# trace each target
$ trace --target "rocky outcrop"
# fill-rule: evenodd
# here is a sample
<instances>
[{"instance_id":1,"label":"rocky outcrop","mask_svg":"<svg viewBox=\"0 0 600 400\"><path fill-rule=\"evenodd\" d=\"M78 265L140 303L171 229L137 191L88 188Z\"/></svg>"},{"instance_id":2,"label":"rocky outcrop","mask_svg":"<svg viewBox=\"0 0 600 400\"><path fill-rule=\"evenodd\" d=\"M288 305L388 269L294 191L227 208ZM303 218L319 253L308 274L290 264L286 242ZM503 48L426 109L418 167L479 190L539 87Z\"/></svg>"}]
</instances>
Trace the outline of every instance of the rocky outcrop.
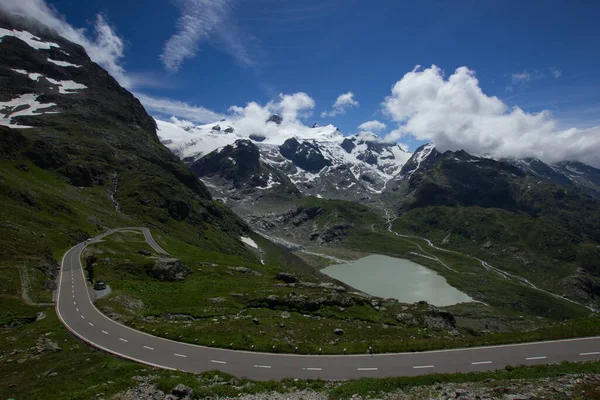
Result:
<instances>
[{"instance_id":1,"label":"rocky outcrop","mask_svg":"<svg viewBox=\"0 0 600 400\"><path fill-rule=\"evenodd\" d=\"M455 317L449 312L428 304L425 302L419 302L414 304L417 308L411 313L407 312L399 313L396 318L397 321L408 326L419 326L436 330L444 330L454 334L458 334Z\"/></svg>"},{"instance_id":2,"label":"rocky outcrop","mask_svg":"<svg viewBox=\"0 0 600 400\"><path fill-rule=\"evenodd\" d=\"M295 283L299 281L295 274L284 272L278 272L275 278L284 282L289 283Z\"/></svg>"},{"instance_id":3,"label":"rocky outcrop","mask_svg":"<svg viewBox=\"0 0 600 400\"><path fill-rule=\"evenodd\" d=\"M168 281L173 282L182 280L191 273L191 270L178 259L174 258L161 257L157 259L153 265L146 270L146 273L153 278L163 281Z\"/></svg>"},{"instance_id":4,"label":"rocky outcrop","mask_svg":"<svg viewBox=\"0 0 600 400\"><path fill-rule=\"evenodd\" d=\"M350 295L342 295L338 293L333 293L317 297L313 297L302 294L295 294L292 292L284 296L270 295L265 298L254 299L249 301L249 307L267 307L273 309L285 309L303 313L308 312L313 312L327 306L343 307L346 308L355 305L360 305L367 304L368 300L362 297Z\"/></svg>"},{"instance_id":5,"label":"rocky outcrop","mask_svg":"<svg viewBox=\"0 0 600 400\"><path fill-rule=\"evenodd\" d=\"M317 173L327 166L332 165L331 161L324 156L318 146L317 146L309 141L303 141L300 143L296 138L292 138L285 141L279 148L282 156L291 161L296 165L306 171L313 173Z\"/></svg>"}]
</instances>

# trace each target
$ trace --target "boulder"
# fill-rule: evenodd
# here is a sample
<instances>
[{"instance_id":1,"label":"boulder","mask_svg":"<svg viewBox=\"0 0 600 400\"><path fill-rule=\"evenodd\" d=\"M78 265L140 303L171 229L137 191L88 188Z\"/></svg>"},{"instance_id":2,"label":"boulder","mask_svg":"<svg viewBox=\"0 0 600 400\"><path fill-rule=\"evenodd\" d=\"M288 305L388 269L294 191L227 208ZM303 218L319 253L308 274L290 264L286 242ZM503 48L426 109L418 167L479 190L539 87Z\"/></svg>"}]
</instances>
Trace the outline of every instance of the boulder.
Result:
<instances>
[{"instance_id":1,"label":"boulder","mask_svg":"<svg viewBox=\"0 0 600 400\"><path fill-rule=\"evenodd\" d=\"M400 322L407 325L412 326L418 325L418 321L414 315L406 313L401 313L397 315L396 319Z\"/></svg>"},{"instance_id":2,"label":"boulder","mask_svg":"<svg viewBox=\"0 0 600 400\"><path fill-rule=\"evenodd\" d=\"M340 336L344 334L344 330L340 328L336 328L335 330L334 328L334 334Z\"/></svg>"},{"instance_id":3,"label":"boulder","mask_svg":"<svg viewBox=\"0 0 600 400\"><path fill-rule=\"evenodd\" d=\"M168 281L173 282L182 280L191 273L191 270L178 259L176 258L162 257L157 259L153 265L146 271L149 276L162 281Z\"/></svg>"},{"instance_id":4,"label":"boulder","mask_svg":"<svg viewBox=\"0 0 600 400\"><path fill-rule=\"evenodd\" d=\"M39 338L37 341L36 345L36 349L38 353L49 352L58 352L62 350L60 346L55 342L54 342L48 338Z\"/></svg>"},{"instance_id":5,"label":"boulder","mask_svg":"<svg viewBox=\"0 0 600 400\"><path fill-rule=\"evenodd\" d=\"M288 283L295 283L299 281L295 274L291 273L284 272L280 272L276 274L276 279Z\"/></svg>"},{"instance_id":6,"label":"boulder","mask_svg":"<svg viewBox=\"0 0 600 400\"><path fill-rule=\"evenodd\" d=\"M181 399L188 397L191 397L193 390L191 387L183 385L184 384L179 384L173 388L171 392L171 394L175 396L176 398Z\"/></svg>"}]
</instances>

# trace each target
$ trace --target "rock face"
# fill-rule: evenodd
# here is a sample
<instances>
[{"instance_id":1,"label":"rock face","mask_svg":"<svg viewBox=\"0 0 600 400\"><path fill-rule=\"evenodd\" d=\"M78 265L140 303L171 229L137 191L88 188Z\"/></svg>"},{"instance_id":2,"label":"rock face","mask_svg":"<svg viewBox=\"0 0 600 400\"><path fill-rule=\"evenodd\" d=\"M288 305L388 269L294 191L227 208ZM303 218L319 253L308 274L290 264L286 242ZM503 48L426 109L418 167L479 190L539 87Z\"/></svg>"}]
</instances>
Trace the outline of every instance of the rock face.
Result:
<instances>
[{"instance_id":1,"label":"rock face","mask_svg":"<svg viewBox=\"0 0 600 400\"><path fill-rule=\"evenodd\" d=\"M171 281L171 282L184 280L183 279L192 272L186 265L182 264L180 260L176 258L169 258L163 257L156 260L153 266L147 269L147 274L155 279L163 281Z\"/></svg>"},{"instance_id":2,"label":"rock face","mask_svg":"<svg viewBox=\"0 0 600 400\"><path fill-rule=\"evenodd\" d=\"M396 316L397 321L409 326L421 326L429 329L444 330L454 334L458 334L455 317L449 312L427 304L423 302L414 304L418 307L415 313L401 313ZM423 310L423 306L427 306L427 308Z\"/></svg>"},{"instance_id":3,"label":"rock face","mask_svg":"<svg viewBox=\"0 0 600 400\"><path fill-rule=\"evenodd\" d=\"M295 138L287 139L280 148L281 154L286 158L302 169L311 173L317 173L327 166L331 165L331 161L326 158L325 157L317 145L308 141L305 141L301 143Z\"/></svg>"}]
</instances>

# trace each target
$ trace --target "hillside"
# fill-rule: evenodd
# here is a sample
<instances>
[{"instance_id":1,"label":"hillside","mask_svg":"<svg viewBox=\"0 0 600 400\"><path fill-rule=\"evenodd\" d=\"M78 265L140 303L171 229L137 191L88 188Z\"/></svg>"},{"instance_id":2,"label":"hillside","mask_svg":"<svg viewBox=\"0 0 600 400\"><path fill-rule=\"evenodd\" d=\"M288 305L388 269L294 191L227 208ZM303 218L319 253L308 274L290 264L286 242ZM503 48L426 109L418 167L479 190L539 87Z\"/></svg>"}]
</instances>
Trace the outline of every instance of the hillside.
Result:
<instances>
[{"instance_id":1,"label":"hillside","mask_svg":"<svg viewBox=\"0 0 600 400\"><path fill-rule=\"evenodd\" d=\"M538 160L497 160L473 156L463 151L441 153L431 146L422 146L403 168L401 174L384 194L384 199L396 212L397 217L393 223L394 229L427 237L444 247L477 256L502 269L526 278L553 292L562 294L597 308L600 300L600 259L598 251L600 240L600 201L594 196L592 183L598 171L588 166L581 168L578 175L568 162L553 167Z\"/></svg>"}]
</instances>

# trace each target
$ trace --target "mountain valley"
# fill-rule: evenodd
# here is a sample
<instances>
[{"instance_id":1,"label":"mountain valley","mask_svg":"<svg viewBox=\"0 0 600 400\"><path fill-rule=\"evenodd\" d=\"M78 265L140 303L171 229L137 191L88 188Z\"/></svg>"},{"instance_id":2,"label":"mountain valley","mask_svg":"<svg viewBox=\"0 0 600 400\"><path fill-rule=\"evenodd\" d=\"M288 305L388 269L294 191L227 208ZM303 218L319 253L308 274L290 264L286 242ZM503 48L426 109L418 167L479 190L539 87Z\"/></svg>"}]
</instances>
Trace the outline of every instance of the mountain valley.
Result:
<instances>
[{"instance_id":1,"label":"mountain valley","mask_svg":"<svg viewBox=\"0 0 600 400\"><path fill-rule=\"evenodd\" d=\"M253 125L233 116L201 126L176 118L166 121L150 116L138 99L88 56L85 49L26 15L0 15L0 287L0 362L2 395L21 398L86 398L115 396L131 387L134 381L157 379L163 389L175 381L231 380L211 371L203 375L139 365L90 346L54 312L66 266L65 255L78 246L87 297L109 322L173 343L248 352L333 355L411 352L586 337L600 335L600 170L580 162L545 163L535 158L501 159L459 151L439 151L429 142L410 152L402 145L367 131L346 135L333 125L309 127L273 113ZM328 265L350 263L373 253L409 260L430 270L473 301L441 307L424 301L408 304L362 292L321 272ZM236 393L319 386L321 381L305 372L300 381L284 381L284 387L246 381ZM100 280L109 287L104 293L91 289ZM229 388L209 394L232 394ZM148 228L151 240L139 228ZM81 380L68 379L79 372Z\"/></svg>"}]
</instances>

